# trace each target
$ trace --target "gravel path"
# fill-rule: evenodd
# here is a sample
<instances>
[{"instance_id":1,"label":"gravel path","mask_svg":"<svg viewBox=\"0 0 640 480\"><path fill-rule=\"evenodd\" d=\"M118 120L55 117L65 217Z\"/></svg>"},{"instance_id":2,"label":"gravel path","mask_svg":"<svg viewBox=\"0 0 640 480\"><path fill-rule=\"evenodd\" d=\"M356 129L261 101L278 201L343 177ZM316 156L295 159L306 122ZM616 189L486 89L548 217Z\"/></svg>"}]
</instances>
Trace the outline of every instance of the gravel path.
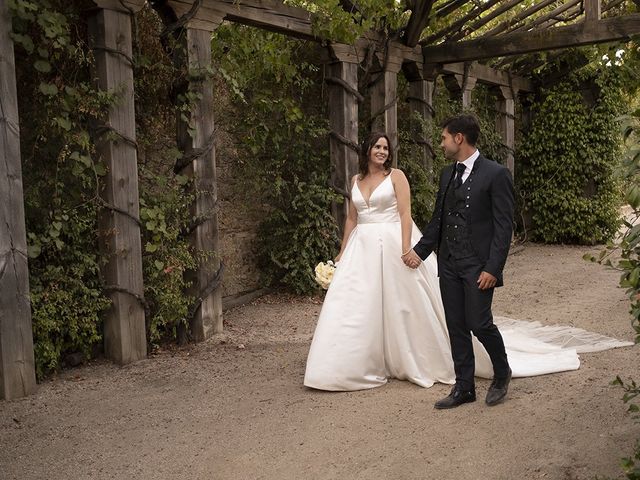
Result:
<instances>
[{"instance_id":1,"label":"gravel path","mask_svg":"<svg viewBox=\"0 0 640 480\"><path fill-rule=\"evenodd\" d=\"M226 313L226 332L212 340L180 350L166 350L133 365L118 367L103 361L66 371L40 385L38 393L25 399L0 402L0 479L263 479L267 480L332 479L534 479L587 480L599 475L619 476L619 458L630 454L636 438L640 437L640 425L631 421L621 400L621 389L609 385L615 375L640 380L637 346L581 355L582 366L578 371L514 380L507 403L490 409L481 401L449 411L434 411L433 403L450 389L442 384L426 390L404 381L393 381L380 388L360 392L330 393L308 390L302 384L306 355L320 305L320 300L272 295ZM516 318L571 325L626 340L633 338L625 292L617 287L618 273L581 260L587 248L530 244L508 259L504 288L497 290L493 313ZM483 398L489 381L478 380L479 396Z\"/></svg>"}]
</instances>

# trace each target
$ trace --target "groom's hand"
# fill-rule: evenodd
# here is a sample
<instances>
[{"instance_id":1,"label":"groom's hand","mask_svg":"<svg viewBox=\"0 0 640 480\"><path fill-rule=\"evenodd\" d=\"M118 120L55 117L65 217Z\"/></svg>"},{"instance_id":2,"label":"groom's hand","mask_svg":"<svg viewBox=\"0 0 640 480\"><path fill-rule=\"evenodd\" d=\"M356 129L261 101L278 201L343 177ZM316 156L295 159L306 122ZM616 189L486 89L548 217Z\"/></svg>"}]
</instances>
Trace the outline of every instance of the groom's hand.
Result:
<instances>
[{"instance_id":1,"label":"groom's hand","mask_svg":"<svg viewBox=\"0 0 640 480\"><path fill-rule=\"evenodd\" d=\"M488 272L482 271L477 281L479 289L484 290L489 289L495 287L497 282L497 278Z\"/></svg>"},{"instance_id":2,"label":"groom's hand","mask_svg":"<svg viewBox=\"0 0 640 480\"><path fill-rule=\"evenodd\" d=\"M422 260L413 249L406 254L401 257L406 266L407 266L413 269L417 268L420 264L421 264Z\"/></svg>"}]
</instances>

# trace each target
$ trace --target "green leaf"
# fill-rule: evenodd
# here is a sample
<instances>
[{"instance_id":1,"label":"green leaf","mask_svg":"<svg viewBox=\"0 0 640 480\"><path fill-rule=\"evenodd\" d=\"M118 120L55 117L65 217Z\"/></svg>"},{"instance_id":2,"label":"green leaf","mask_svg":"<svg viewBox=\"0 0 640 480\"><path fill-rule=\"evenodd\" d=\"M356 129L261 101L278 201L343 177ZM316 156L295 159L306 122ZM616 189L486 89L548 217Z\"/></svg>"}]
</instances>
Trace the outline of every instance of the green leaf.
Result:
<instances>
[{"instance_id":1,"label":"green leaf","mask_svg":"<svg viewBox=\"0 0 640 480\"><path fill-rule=\"evenodd\" d=\"M62 117L55 117L53 120L56 124L64 130L66 131L70 131L72 127L72 123L71 122L68 118Z\"/></svg>"},{"instance_id":2,"label":"green leaf","mask_svg":"<svg viewBox=\"0 0 640 480\"><path fill-rule=\"evenodd\" d=\"M32 39L30 36L13 33L11 36L15 43L21 45L27 53L31 54L34 50L34 44Z\"/></svg>"},{"instance_id":3,"label":"green leaf","mask_svg":"<svg viewBox=\"0 0 640 480\"><path fill-rule=\"evenodd\" d=\"M40 72L45 73L47 73L51 71L51 65L48 61L40 59L34 62L34 68Z\"/></svg>"},{"instance_id":4,"label":"green leaf","mask_svg":"<svg viewBox=\"0 0 640 480\"><path fill-rule=\"evenodd\" d=\"M96 163L94 166L94 170L97 176L103 176L107 174L106 168L103 163Z\"/></svg>"},{"instance_id":5,"label":"green leaf","mask_svg":"<svg viewBox=\"0 0 640 480\"><path fill-rule=\"evenodd\" d=\"M175 176L177 184L181 186L182 186L186 185L189 181L189 177L185 175L177 175Z\"/></svg>"},{"instance_id":6,"label":"green leaf","mask_svg":"<svg viewBox=\"0 0 640 480\"><path fill-rule=\"evenodd\" d=\"M42 93L47 96L54 96L58 93L58 89L56 85L51 83L47 83L41 82L39 86L39 91Z\"/></svg>"},{"instance_id":7,"label":"green leaf","mask_svg":"<svg viewBox=\"0 0 640 480\"><path fill-rule=\"evenodd\" d=\"M145 246L145 251L149 253L152 253L157 251L158 249L158 245L147 242Z\"/></svg>"},{"instance_id":8,"label":"green leaf","mask_svg":"<svg viewBox=\"0 0 640 480\"><path fill-rule=\"evenodd\" d=\"M32 244L34 245L28 245L27 248L28 257L32 259L36 258L40 255L41 251L41 246L37 244Z\"/></svg>"}]
</instances>

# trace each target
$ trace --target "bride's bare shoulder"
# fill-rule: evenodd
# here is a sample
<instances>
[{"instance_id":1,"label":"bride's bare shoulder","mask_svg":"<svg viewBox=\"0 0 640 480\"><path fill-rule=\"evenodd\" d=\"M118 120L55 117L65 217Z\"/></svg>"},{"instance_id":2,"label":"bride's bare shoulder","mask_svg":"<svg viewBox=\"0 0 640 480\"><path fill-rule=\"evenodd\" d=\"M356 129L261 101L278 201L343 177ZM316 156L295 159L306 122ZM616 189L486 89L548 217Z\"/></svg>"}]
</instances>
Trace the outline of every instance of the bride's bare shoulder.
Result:
<instances>
[{"instance_id":1,"label":"bride's bare shoulder","mask_svg":"<svg viewBox=\"0 0 640 480\"><path fill-rule=\"evenodd\" d=\"M394 179L402 179L406 180L406 176L404 172L401 169L397 168L391 168L391 170L390 174L393 180Z\"/></svg>"}]
</instances>

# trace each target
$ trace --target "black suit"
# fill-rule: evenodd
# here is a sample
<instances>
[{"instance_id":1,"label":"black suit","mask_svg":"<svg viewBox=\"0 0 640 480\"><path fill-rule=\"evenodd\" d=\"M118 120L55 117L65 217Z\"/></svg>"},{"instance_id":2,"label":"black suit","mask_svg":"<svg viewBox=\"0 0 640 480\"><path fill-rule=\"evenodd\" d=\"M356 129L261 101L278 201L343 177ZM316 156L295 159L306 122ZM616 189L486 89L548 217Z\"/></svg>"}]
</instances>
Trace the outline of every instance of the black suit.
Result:
<instances>
[{"instance_id":1,"label":"black suit","mask_svg":"<svg viewBox=\"0 0 640 480\"><path fill-rule=\"evenodd\" d=\"M480 155L475 161L472 171L460 188L454 190L455 163L443 168L433 216L423 232L423 237L413 248L424 261L432 251L438 252L438 273L456 373L456 383L464 389L474 389L475 363L471 339L471 331L479 339L491 357L496 378L506 377L509 369L501 335L493 323L491 308L493 289L480 290L476 281L483 270L497 277L497 287L503 284L502 272L511 243L513 224L514 196L511 175L507 168ZM455 243L455 233L464 232L467 242Z\"/></svg>"}]
</instances>

